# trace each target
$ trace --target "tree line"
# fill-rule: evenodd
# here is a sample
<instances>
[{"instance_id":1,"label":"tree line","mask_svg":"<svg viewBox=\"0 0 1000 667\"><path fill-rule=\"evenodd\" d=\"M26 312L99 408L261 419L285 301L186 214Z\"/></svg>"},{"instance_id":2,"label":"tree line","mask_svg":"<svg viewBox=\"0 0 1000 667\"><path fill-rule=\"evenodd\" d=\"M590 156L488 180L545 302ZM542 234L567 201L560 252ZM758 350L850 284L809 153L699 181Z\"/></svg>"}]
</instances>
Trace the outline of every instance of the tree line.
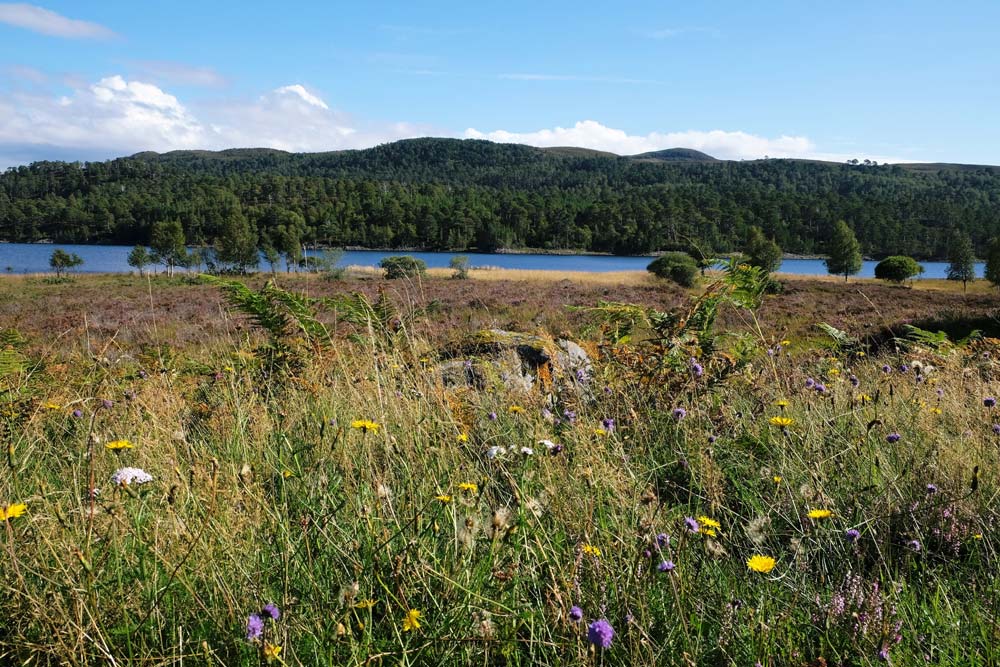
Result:
<instances>
[{"instance_id":1,"label":"tree line","mask_svg":"<svg viewBox=\"0 0 1000 667\"><path fill-rule=\"evenodd\" d=\"M629 254L685 249L692 244L728 253L745 245L756 229L790 253L819 254L835 241L836 221L845 220L866 256L901 254L921 259L946 258L953 231L967 234L976 252L985 254L990 238L1000 235L1000 170L987 167L926 167L777 160L738 162L615 157L584 150L562 151L466 140L420 139L392 143L366 150L319 154L292 154L268 150L146 154L94 163L41 162L0 173L0 241L27 242L150 244L155 224L178 222L188 244L216 246L222 238L239 253L252 247L272 250L295 261L303 245L374 248L444 250L562 249Z\"/></svg>"}]
</instances>

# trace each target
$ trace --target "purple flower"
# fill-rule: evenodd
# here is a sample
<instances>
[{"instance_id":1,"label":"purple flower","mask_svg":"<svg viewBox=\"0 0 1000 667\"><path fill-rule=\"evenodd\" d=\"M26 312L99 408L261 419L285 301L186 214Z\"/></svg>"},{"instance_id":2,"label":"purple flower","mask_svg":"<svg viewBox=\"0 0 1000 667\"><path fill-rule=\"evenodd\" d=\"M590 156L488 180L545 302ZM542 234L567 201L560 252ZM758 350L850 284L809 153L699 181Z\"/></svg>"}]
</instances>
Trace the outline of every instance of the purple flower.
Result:
<instances>
[{"instance_id":1,"label":"purple flower","mask_svg":"<svg viewBox=\"0 0 1000 667\"><path fill-rule=\"evenodd\" d=\"M816 384L814 379L810 377L808 377L805 381L805 387L808 389L813 388Z\"/></svg>"},{"instance_id":2,"label":"purple flower","mask_svg":"<svg viewBox=\"0 0 1000 667\"><path fill-rule=\"evenodd\" d=\"M82 418L83 414L81 410L80 409L76 409L71 412L73 417L78 419Z\"/></svg>"},{"instance_id":3,"label":"purple flower","mask_svg":"<svg viewBox=\"0 0 1000 667\"><path fill-rule=\"evenodd\" d=\"M571 424L574 424L577 417L576 412L564 408L563 414L564 418Z\"/></svg>"},{"instance_id":4,"label":"purple flower","mask_svg":"<svg viewBox=\"0 0 1000 667\"><path fill-rule=\"evenodd\" d=\"M857 529L848 529L845 533L845 539L852 543L856 542L860 538L860 533Z\"/></svg>"},{"instance_id":5,"label":"purple flower","mask_svg":"<svg viewBox=\"0 0 1000 667\"><path fill-rule=\"evenodd\" d=\"M691 358L690 363L691 370L695 377L701 377L704 371L703 366L699 363L693 358Z\"/></svg>"},{"instance_id":6,"label":"purple flower","mask_svg":"<svg viewBox=\"0 0 1000 667\"><path fill-rule=\"evenodd\" d=\"M577 381L582 383L586 381L586 372L582 369L576 369L576 377Z\"/></svg>"},{"instance_id":7,"label":"purple flower","mask_svg":"<svg viewBox=\"0 0 1000 667\"><path fill-rule=\"evenodd\" d=\"M1000 424L992 424L992 429L995 434L1000 435Z\"/></svg>"},{"instance_id":8,"label":"purple flower","mask_svg":"<svg viewBox=\"0 0 1000 667\"><path fill-rule=\"evenodd\" d=\"M882 367L883 374L884 373L888 374L892 372L892 368L889 364L884 364Z\"/></svg>"},{"instance_id":9,"label":"purple flower","mask_svg":"<svg viewBox=\"0 0 1000 667\"><path fill-rule=\"evenodd\" d=\"M850 383L855 387L859 386L860 382L858 378L854 375L851 375L849 379Z\"/></svg>"},{"instance_id":10,"label":"purple flower","mask_svg":"<svg viewBox=\"0 0 1000 667\"><path fill-rule=\"evenodd\" d=\"M879 652L878 657L881 661L889 661L889 650L887 647L883 647Z\"/></svg>"},{"instance_id":11,"label":"purple flower","mask_svg":"<svg viewBox=\"0 0 1000 667\"><path fill-rule=\"evenodd\" d=\"M595 646L606 649L610 647L615 633L609 622L605 619L599 619L590 624L588 631L588 641Z\"/></svg>"},{"instance_id":12,"label":"purple flower","mask_svg":"<svg viewBox=\"0 0 1000 667\"><path fill-rule=\"evenodd\" d=\"M603 391L606 396L610 396L612 393L612 389L608 386L603 387Z\"/></svg>"},{"instance_id":13,"label":"purple flower","mask_svg":"<svg viewBox=\"0 0 1000 667\"><path fill-rule=\"evenodd\" d=\"M569 613L569 617L571 621L578 622L583 618L583 612L581 608L577 606L572 606Z\"/></svg>"},{"instance_id":14,"label":"purple flower","mask_svg":"<svg viewBox=\"0 0 1000 667\"><path fill-rule=\"evenodd\" d=\"M900 367L900 372L905 373L909 372L909 366L903 363Z\"/></svg>"},{"instance_id":15,"label":"purple flower","mask_svg":"<svg viewBox=\"0 0 1000 667\"><path fill-rule=\"evenodd\" d=\"M936 396L937 394L938 398L942 398L944 394L944 390L942 388L938 388L936 391Z\"/></svg>"},{"instance_id":16,"label":"purple flower","mask_svg":"<svg viewBox=\"0 0 1000 667\"><path fill-rule=\"evenodd\" d=\"M681 407L676 407L672 413L674 418L677 420L683 419L686 415L686 410Z\"/></svg>"},{"instance_id":17,"label":"purple flower","mask_svg":"<svg viewBox=\"0 0 1000 667\"><path fill-rule=\"evenodd\" d=\"M910 549L915 552L921 552L921 543L915 539L907 542L906 546Z\"/></svg>"},{"instance_id":18,"label":"purple flower","mask_svg":"<svg viewBox=\"0 0 1000 667\"><path fill-rule=\"evenodd\" d=\"M886 441L891 444L898 442L901 438L900 434L896 432L892 432L886 436Z\"/></svg>"},{"instance_id":19,"label":"purple flower","mask_svg":"<svg viewBox=\"0 0 1000 667\"><path fill-rule=\"evenodd\" d=\"M556 445L550 449L550 453L552 456L556 456L564 450L564 446L562 444L558 444Z\"/></svg>"},{"instance_id":20,"label":"purple flower","mask_svg":"<svg viewBox=\"0 0 1000 667\"><path fill-rule=\"evenodd\" d=\"M697 521L692 517L687 517L683 520L689 532L694 533L698 533L700 528Z\"/></svg>"},{"instance_id":21,"label":"purple flower","mask_svg":"<svg viewBox=\"0 0 1000 667\"><path fill-rule=\"evenodd\" d=\"M248 619L246 629L247 627L246 634L248 640L253 640L261 638L264 627L264 620L257 614L251 614Z\"/></svg>"},{"instance_id":22,"label":"purple flower","mask_svg":"<svg viewBox=\"0 0 1000 667\"><path fill-rule=\"evenodd\" d=\"M826 388L824 384L820 383L815 383L814 388L816 392L820 393L824 393L826 392Z\"/></svg>"},{"instance_id":23,"label":"purple flower","mask_svg":"<svg viewBox=\"0 0 1000 667\"><path fill-rule=\"evenodd\" d=\"M262 616L266 616L273 620L278 620L281 614L279 608L273 603L269 603L265 605L261 613Z\"/></svg>"},{"instance_id":24,"label":"purple flower","mask_svg":"<svg viewBox=\"0 0 1000 667\"><path fill-rule=\"evenodd\" d=\"M659 572L664 573L668 573L673 571L676 567L672 560L665 560L660 563L657 568Z\"/></svg>"},{"instance_id":25,"label":"purple flower","mask_svg":"<svg viewBox=\"0 0 1000 667\"><path fill-rule=\"evenodd\" d=\"M707 440L709 444L714 444L718 438L714 435L709 435L707 439Z\"/></svg>"},{"instance_id":26,"label":"purple flower","mask_svg":"<svg viewBox=\"0 0 1000 667\"><path fill-rule=\"evenodd\" d=\"M102 407L106 409L111 409L114 405L113 401L106 399L102 399Z\"/></svg>"},{"instance_id":27,"label":"purple flower","mask_svg":"<svg viewBox=\"0 0 1000 667\"><path fill-rule=\"evenodd\" d=\"M658 546L662 548L669 545L670 537L665 533L661 533L656 536L656 541Z\"/></svg>"},{"instance_id":28,"label":"purple flower","mask_svg":"<svg viewBox=\"0 0 1000 667\"><path fill-rule=\"evenodd\" d=\"M992 408L995 407L997 402L995 397L987 397L983 399L983 405L988 408Z\"/></svg>"},{"instance_id":29,"label":"purple flower","mask_svg":"<svg viewBox=\"0 0 1000 667\"><path fill-rule=\"evenodd\" d=\"M496 421L498 417L496 413L494 412L490 412L488 416L489 420L492 421Z\"/></svg>"},{"instance_id":30,"label":"purple flower","mask_svg":"<svg viewBox=\"0 0 1000 667\"><path fill-rule=\"evenodd\" d=\"M473 363L471 359L464 361L463 366L465 370L472 370L473 366Z\"/></svg>"},{"instance_id":31,"label":"purple flower","mask_svg":"<svg viewBox=\"0 0 1000 667\"><path fill-rule=\"evenodd\" d=\"M935 484L931 483L930 483L926 485L926 492L929 494L935 494L938 492L938 488Z\"/></svg>"},{"instance_id":32,"label":"purple flower","mask_svg":"<svg viewBox=\"0 0 1000 667\"><path fill-rule=\"evenodd\" d=\"M148 375L144 370L139 370L138 372L138 376L142 379L147 379Z\"/></svg>"},{"instance_id":33,"label":"purple flower","mask_svg":"<svg viewBox=\"0 0 1000 667\"><path fill-rule=\"evenodd\" d=\"M615 420L612 418L605 418L601 421L603 429L610 433L615 430Z\"/></svg>"}]
</instances>

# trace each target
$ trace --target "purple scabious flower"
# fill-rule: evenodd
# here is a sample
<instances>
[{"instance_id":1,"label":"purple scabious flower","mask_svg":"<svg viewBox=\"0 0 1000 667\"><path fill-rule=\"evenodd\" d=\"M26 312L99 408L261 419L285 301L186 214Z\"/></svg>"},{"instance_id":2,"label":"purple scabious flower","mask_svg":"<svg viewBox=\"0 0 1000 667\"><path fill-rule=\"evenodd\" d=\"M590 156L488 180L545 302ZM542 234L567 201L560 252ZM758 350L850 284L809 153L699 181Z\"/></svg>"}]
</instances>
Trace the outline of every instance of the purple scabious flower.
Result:
<instances>
[{"instance_id":1,"label":"purple scabious flower","mask_svg":"<svg viewBox=\"0 0 1000 667\"><path fill-rule=\"evenodd\" d=\"M810 377L808 377L805 381L805 387L808 389L813 388L816 384L814 379Z\"/></svg>"},{"instance_id":2,"label":"purple scabious flower","mask_svg":"<svg viewBox=\"0 0 1000 667\"><path fill-rule=\"evenodd\" d=\"M71 413L73 417L78 419L82 418L83 414L81 410L79 409L74 409Z\"/></svg>"},{"instance_id":3,"label":"purple scabious flower","mask_svg":"<svg viewBox=\"0 0 1000 667\"><path fill-rule=\"evenodd\" d=\"M893 444L897 442L901 439L901 435L897 432L893 432L886 435L886 440L889 444Z\"/></svg>"},{"instance_id":4,"label":"purple scabious flower","mask_svg":"<svg viewBox=\"0 0 1000 667\"><path fill-rule=\"evenodd\" d=\"M143 379L147 379L148 375L145 371L140 369L138 373L139 378Z\"/></svg>"},{"instance_id":5,"label":"purple scabious flower","mask_svg":"<svg viewBox=\"0 0 1000 667\"><path fill-rule=\"evenodd\" d=\"M246 636L248 640L255 640L262 637L264 626L264 620L257 614L251 614L248 619L246 627Z\"/></svg>"},{"instance_id":6,"label":"purple scabious flower","mask_svg":"<svg viewBox=\"0 0 1000 667\"><path fill-rule=\"evenodd\" d=\"M583 617L583 613L582 609L578 606L573 605L570 610L569 615L570 620L575 622L579 622Z\"/></svg>"},{"instance_id":7,"label":"purple scabious flower","mask_svg":"<svg viewBox=\"0 0 1000 667\"><path fill-rule=\"evenodd\" d=\"M588 629L588 641L595 646L605 649L609 648L612 642L615 633L613 628L606 619L599 619L591 623Z\"/></svg>"},{"instance_id":8,"label":"purple scabious flower","mask_svg":"<svg viewBox=\"0 0 1000 667\"><path fill-rule=\"evenodd\" d=\"M278 620L281 614L279 608L273 603L269 603L265 605L261 613L261 616L266 616L273 620Z\"/></svg>"},{"instance_id":9,"label":"purple scabious flower","mask_svg":"<svg viewBox=\"0 0 1000 667\"><path fill-rule=\"evenodd\" d=\"M901 364L899 371L903 373L907 373L909 370L909 366L905 364Z\"/></svg>"},{"instance_id":10,"label":"purple scabious flower","mask_svg":"<svg viewBox=\"0 0 1000 667\"><path fill-rule=\"evenodd\" d=\"M883 373L888 374L892 373L892 367L887 364L883 364L882 369Z\"/></svg>"},{"instance_id":11,"label":"purple scabious flower","mask_svg":"<svg viewBox=\"0 0 1000 667\"><path fill-rule=\"evenodd\" d=\"M906 546L910 549L915 552L921 552L921 544L919 540L914 539L907 542Z\"/></svg>"},{"instance_id":12,"label":"purple scabious flower","mask_svg":"<svg viewBox=\"0 0 1000 667\"><path fill-rule=\"evenodd\" d=\"M1000 424L993 424L992 426L992 430L995 434L1000 435Z\"/></svg>"},{"instance_id":13,"label":"purple scabious flower","mask_svg":"<svg viewBox=\"0 0 1000 667\"><path fill-rule=\"evenodd\" d=\"M684 520L685 525L689 532L694 533L699 532L700 528L698 522L692 517L686 517Z\"/></svg>"},{"instance_id":14,"label":"purple scabious flower","mask_svg":"<svg viewBox=\"0 0 1000 667\"><path fill-rule=\"evenodd\" d=\"M983 400L983 405L988 408L995 407L997 402L995 397L985 397Z\"/></svg>"},{"instance_id":15,"label":"purple scabious flower","mask_svg":"<svg viewBox=\"0 0 1000 667\"><path fill-rule=\"evenodd\" d=\"M497 414L494 412L490 412L488 415L489 420L492 421L496 421L498 417L497 418Z\"/></svg>"},{"instance_id":16,"label":"purple scabious flower","mask_svg":"<svg viewBox=\"0 0 1000 667\"><path fill-rule=\"evenodd\" d=\"M608 432L613 432L615 429L615 421L613 418L609 418L605 417L607 418L602 419L602 428Z\"/></svg>"},{"instance_id":17,"label":"purple scabious flower","mask_svg":"<svg viewBox=\"0 0 1000 667\"><path fill-rule=\"evenodd\" d=\"M563 414L564 418L571 424L575 423L577 417L577 413L568 409L564 409Z\"/></svg>"},{"instance_id":18,"label":"purple scabious flower","mask_svg":"<svg viewBox=\"0 0 1000 667\"><path fill-rule=\"evenodd\" d=\"M669 560L665 560L660 563L657 568L659 572L664 573L668 573L673 571L676 566L673 561Z\"/></svg>"},{"instance_id":19,"label":"purple scabious flower","mask_svg":"<svg viewBox=\"0 0 1000 667\"><path fill-rule=\"evenodd\" d=\"M878 654L879 660L884 661L889 661L889 649L886 647L882 647Z\"/></svg>"},{"instance_id":20,"label":"purple scabious flower","mask_svg":"<svg viewBox=\"0 0 1000 667\"><path fill-rule=\"evenodd\" d=\"M687 414L685 409L681 407L676 407L672 413L674 418L677 420L683 419Z\"/></svg>"},{"instance_id":21,"label":"purple scabious flower","mask_svg":"<svg viewBox=\"0 0 1000 667\"><path fill-rule=\"evenodd\" d=\"M852 543L856 542L860 536L860 531L852 528L847 530L844 535L846 540Z\"/></svg>"},{"instance_id":22,"label":"purple scabious flower","mask_svg":"<svg viewBox=\"0 0 1000 667\"><path fill-rule=\"evenodd\" d=\"M696 359L692 357L690 361L690 366L691 370L695 377L700 377L703 375L704 369L702 365L696 361Z\"/></svg>"},{"instance_id":23,"label":"purple scabious flower","mask_svg":"<svg viewBox=\"0 0 1000 667\"><path fill-rule=\"evenodd\" d=\"M860 383L859 379L854 375L851 375L849 379L849 380L853 387L858 387Z\"/></svg>"},{"instance_id":24,"label":"purple scabious flower","mask_svg":"<svg viewBox=\"0 0 1000 667\"><path fill-rule=\"evenodd\" d=\"M113 401L106 399L102 399L102 407L106 409L111 409L114 405Z\"/></svg>"},{"instance_id":25,"label":"purple scabious flower","mask_svg":"<svg viewBox=\"0 0 1000 667\"><path fill-rule=\"evenodd\" d=\"M473 366L473 363L471 359L468 359L463 362L463 368L466 370L472 370Z\"/></svg>"},{"instance_id":26,"label":"purple scabious flower","mask_svg":"<svg viewBox=\"0 0 1000 667\"><path fill-rule=\"evenodd\" d=\"M707 440L709 444L714 444L718 438L714 435L709 435L707 439Z\"/></svg>"},{"instance_id":27,"label":"purple scabious flower","mask_svg":"<svg viewBox=\"0 0 1000 667\"><path fill-rule=\"evenodd\" d=\"M930 495L935 494L938 492L938 488L935 484L931 483L930 483L926 485L926 492Z\"/></svg>"},{"instance_id":28,"label":"purple scabious flower","mask_svg":"<svg viewBox=\"0 0 1000 667\"><path fill-rule=\"evenodd\" d=\"M665 533L661 533L656 536L656 543L660 548L668 546L670 541L670 537Z\"/></svg>"},{"instance_id":29,"label":"purple scabious flower","mask_svg":"<svg viewBox=\"0 0 1000 667\"><path fill-rule=\"evenodd\" d=\"M814 388L817 393L824 393L826 392L826 388L824 384L820 383L815 383Z\"/></svg>"},{"instance_id":30,"label":"purple scabious flower","mask_svg":"<svg viewBox=\"0 0 1000 667\"><path fill-rule=\"evenodd\" d=\"M938 388L936 391L936 396L937 394L938 398L942 398L944 394L944 390L942 388Z\"/></svg>"},{"instance_id":31,"label":"purple scabious flower","mask_svg":"<svg viewBox=\"0 0 1000 667\"><path fill-rule=\"evenodd\" d=\"M550 455L555 456L559 454L564 450L564 446L561 444L557 444L550 449Z\"/></svg>"}]
</instances>

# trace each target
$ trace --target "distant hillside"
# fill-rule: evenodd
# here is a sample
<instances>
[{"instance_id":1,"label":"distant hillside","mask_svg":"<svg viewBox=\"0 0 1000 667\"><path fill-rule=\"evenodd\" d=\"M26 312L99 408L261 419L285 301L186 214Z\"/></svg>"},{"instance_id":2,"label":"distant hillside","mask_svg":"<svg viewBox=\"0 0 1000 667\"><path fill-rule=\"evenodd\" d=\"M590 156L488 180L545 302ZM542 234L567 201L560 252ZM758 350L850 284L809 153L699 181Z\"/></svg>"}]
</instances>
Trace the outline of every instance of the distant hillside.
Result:
<instances>
[{"instance_id":1,"label":"distant hillside","mask_svg":"<svg viewBox=\"0 0 1000 667\"><path fill-rule=\"evenodd\" d=\"M989 238L1000 233L1000 168L966 165L899 165L841 164L804 160L727 161L680 147L629 156L571 147L541 148L476 140L422 138L389 143L369 149L297 154L271 149L153 152L97 163L41 162L0 173L0 240L119 243L146 243L154 222L180 220L189 242L210 244L235 230L263 246L294 248L299 243L388 248L466 249L531 248L568 249L639 254L697 244L723 252L739 248L751 226L760 227L789 253L821 253L834 221L844 219L853 227L865 253L941 257L951 228L967 231L981 252Z\"/></svg>"}]
</instances>

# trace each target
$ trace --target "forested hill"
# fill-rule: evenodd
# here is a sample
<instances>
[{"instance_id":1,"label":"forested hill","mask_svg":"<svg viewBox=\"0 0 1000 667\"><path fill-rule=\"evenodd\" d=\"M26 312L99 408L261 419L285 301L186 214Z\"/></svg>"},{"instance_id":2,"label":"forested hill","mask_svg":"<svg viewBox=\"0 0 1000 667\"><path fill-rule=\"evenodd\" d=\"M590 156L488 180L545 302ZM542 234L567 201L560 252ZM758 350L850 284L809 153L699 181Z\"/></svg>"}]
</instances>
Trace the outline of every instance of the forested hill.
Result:
<instances>
[{"instance_id":1,"label":"forested hill","mask_svg":"<svg viewBox=\"0 0 1000 667\"><path fill-rule=\"evenodd\" d=\"M299 243L386 248L466 249L538 248L640 253L685 246L694 241L723 252L740 246L749 226L759 226L789 253L820 253L833 223L840 218L851 224L866 254L908 254L922 258L943 256L949 229L966 230L979 250L1000 230L1000 168L979 166L839 164L799 160L723 161L689 149L672 149L628 157L573 147L543 149L475 140L413 139L365 150L299 154L266 149L145 153L100 163L40 162L0 174L0 239L20 243L48 239L59 242L146 243L154 222L179 219L189 243L210 243L235 229L275 248Z\"/></svg>"}]
</instances>

